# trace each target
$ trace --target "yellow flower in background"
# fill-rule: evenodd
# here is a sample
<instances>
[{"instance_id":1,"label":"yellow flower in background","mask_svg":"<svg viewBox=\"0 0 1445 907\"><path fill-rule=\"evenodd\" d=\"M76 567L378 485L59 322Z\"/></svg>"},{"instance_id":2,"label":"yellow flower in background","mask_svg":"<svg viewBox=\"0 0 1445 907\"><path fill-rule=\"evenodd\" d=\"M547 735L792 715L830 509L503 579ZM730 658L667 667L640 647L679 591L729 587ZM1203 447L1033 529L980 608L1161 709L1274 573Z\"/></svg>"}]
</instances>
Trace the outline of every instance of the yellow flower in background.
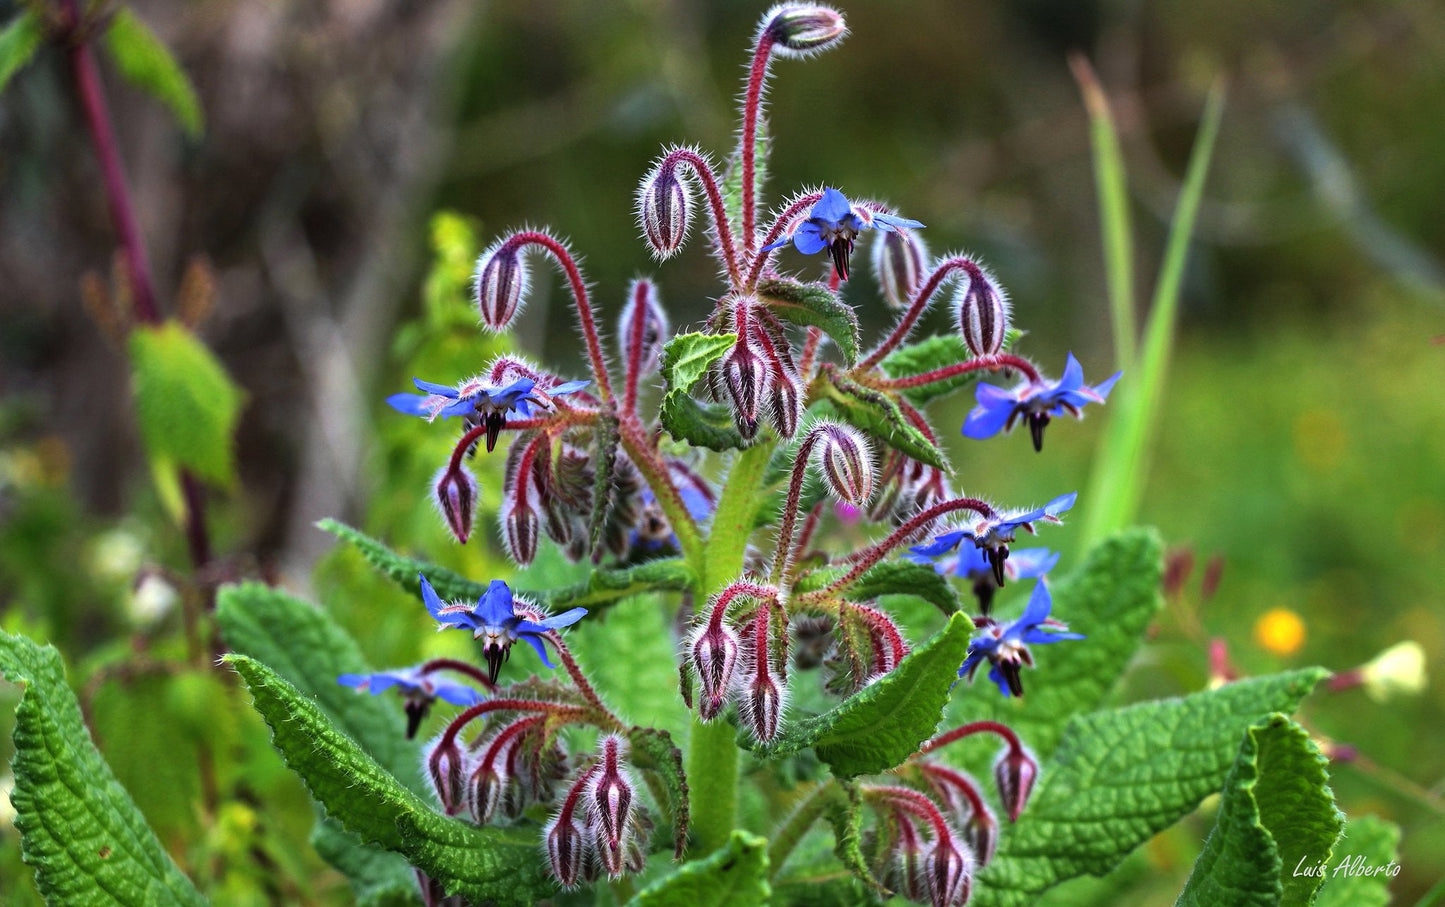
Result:
<instances>
[{"instance_id":1,"label":"yellow flower in background","mask_svg":"<svg viewBox=\"0 0 1445 907\"><path fill-rule=\"evenodd\" d=\"M1275 608L1268 611L1257 620L1254 626L1254 637L1257 644L1268 651L1281 656L1294 655L1303 645L1306 635L1305 625L1301 617L1293 611L1286 608Z\"/></svg>"},{"instance_id":2,"label":"yellow flower in background","mask_svg":"<svg viewBox=\"0 0 1445 907\"><path fill-rule=\"evenodd\" d=\"M1425 652L1420 643L1411 640L1399 643L1382 652L1370 662L1361 668L1361 681L1367 694L1376 702L1384 702L1397 695L1417 695L1424 689L1427 680L1425 670Z\"/></svg>"}]
</instances>

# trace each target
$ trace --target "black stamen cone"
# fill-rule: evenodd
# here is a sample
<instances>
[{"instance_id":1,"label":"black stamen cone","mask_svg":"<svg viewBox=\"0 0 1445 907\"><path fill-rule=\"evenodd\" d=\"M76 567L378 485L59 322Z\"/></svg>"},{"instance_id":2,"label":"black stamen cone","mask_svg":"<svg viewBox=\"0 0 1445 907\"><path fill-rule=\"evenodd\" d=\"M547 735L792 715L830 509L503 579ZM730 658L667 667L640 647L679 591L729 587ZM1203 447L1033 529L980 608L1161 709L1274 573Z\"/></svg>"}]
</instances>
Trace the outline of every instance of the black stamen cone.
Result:
<instances>
[{"instance_id":1,"label":"black stamen cone","mask_svg":"<svg viewBox=\"0 0 1445 907\"><path fill-rule=\"evenodd\" d=\"M1050 420L1050 416L1046 413L1030 414L1028 420L1034 448L1036 452L1041 452L1044 434L1044 430Z\"/></svg>"},{"instance_id":2,"label":"black stamen cone","mask_svg":"<svg viewBox=\"0 0 1445 907\"><path fill-rule=\"evenodd\" d=\"M1021 679L1020 665L1016 662L1006 661L999 664L998 669L1007 681L1011 694L1016 697L1020 697L1024 694Z\"/></svg>"},{"instance_id":3,"label":"black stamen cone","mask_svg":"<svg viewBox=\"0 0 1445 907\"><path fill-rule=\"evenodd\" d=\"M502 664L506 661L510 650L499 645L489 645L484 650L484 656L487 663L489 681L493 684L497 683Z\"/></svg>"},{"instance_id":4,"label":"black stamen cone","mask_svg":"<svg viewBox=\"0 0 1445 907\"><path fill-rule=\"evenodd\" d=\"M853 246L852 240L839 237L834 239L829 245L829 250L832 260L841 280L845 281L849 279L849 259Z\"/></svg>"},{"instance_id":5,"label":"black stamen cone","mask_svg":"<svg viewBox=\"0 0 1445 907\"><path fill-rule=\"evenodd\" d=\"M992 602L996 594L998 588L992 580L991 576L980 576L973 585L973 591L978 601L981 615L989 614Z\"/></svg>"},{"instance_id":6,"label":"black stamen cone","mask_svg":"<svg viewBox=\"0 0 1445 907\"><path fill-rule=\"evenodd\" d=\"M487 442L486 447L488 454L494 450L500 432L506 423L506 418L504 414L499 412L492 412L486 416L485 421Z\"/></svg>"},{"instance_id":7,"label":"black stamen cone","mask_svg":"<svg viewBox=\"0 0 1445 907\"><path fill-rule=\"evenodd\" d=\"M407 719L406 739L414 739L420 724L428 710L428 702L408 699L405 703L404 709Z\"/></svg>"},{"instance_id":8,"label":"black stamen cone","mask_svg":"<svg viewBox=\"0 0 1445 907\"><path fill-rule=\"evenodd\" d=\"M995 548L988 549L987 556L993 572L993 576L998 587L1002 588L1005 584L1005 577L1004 566L1010 550L1005 544Z\"/></svg>"}]
</instances>

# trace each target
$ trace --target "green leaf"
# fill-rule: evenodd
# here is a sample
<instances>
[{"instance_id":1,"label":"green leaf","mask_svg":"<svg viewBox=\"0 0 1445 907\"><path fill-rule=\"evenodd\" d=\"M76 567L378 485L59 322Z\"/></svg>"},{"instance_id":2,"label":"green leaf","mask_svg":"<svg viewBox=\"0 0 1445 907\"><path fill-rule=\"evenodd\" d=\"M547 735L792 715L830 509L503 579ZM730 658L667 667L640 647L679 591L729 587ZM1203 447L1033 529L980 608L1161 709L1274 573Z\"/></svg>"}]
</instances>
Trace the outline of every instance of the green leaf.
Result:
<instances>
[{"instance_id":1,"label":"green leaf","mask_svg":"<svg viewBox=\"0 0 1445 907\"><path fill-rule=\"evenodd\" d=\"M227 655L226 660L241 674L252 694L255 706L272 730L274 746L320 804L360 840L400 852L413 864L444 885L447 891L475 901L495 901L500 904L527 904L553 893L555 884L546 873L535 830L507 830L480 827L435 813L425 801L404 786L333 724L316 704L266 666L244 655Z\"/></svg>"},{"instance_id":2,"label":"green leaf","mask_svg":"<svg viewBox=\"0 0 1445 907\"><path fill-rule=\"evenodd\" d=\"M910 596L936 608L948 616L960 610L958 595L950 582L930 565L918 564L906 561L883 561L868 570L841 591L842 596L854 601L866 601L886 595ZM824 588L848 572L846 567L832 566L808 571L800 576L793 588L794 594L798 595Z\"/></svg>"},{"instance_id":3,"label":"green leaf","mask_svg":"<svg viewBox=\"0 0 1445 907\"><path fill-rule=\"evenodd\" d=\"M682 754L667 731L655 728L635 726L626 733L631 746L633 764L657 780L663 789L674 828L674 856L680 860L687 846L689 819L688 790L683 772Z\"/></svg>"},{"instance_id":4,"label":"green leaf","mask_svg":"<svg viewBox=\"0 0 1445 907\"><path fill-rule=\"evenodd\" d=\"M825 714L794 723L771 745L757 749L767 757L789 754L810 746L839 778L880 773L898 765L935 732L959 667L966 656L973 625L965 615L953 614L945 628L902 660L899 666Z\"/></svg>"},{"instance_id":5,"label":"green leaf","mask_svg":"<svg viewBox=\"0 0 1445 907\"><path fill-rule=\"evenodd\" d=\"M841 863L857 879L879 893L887 892L873 875L862 849L863 833L863 806L861 793L855 784L847 784L842 787L843 795L835 798L828 804L825 815L833 830L835 844L834 853Z\"/></svg>"},{"instance_id":6,"label":"green leaf","mask_svg":"<svg viewBox=\"0 0 1445 907\"><path fill-rule=\"evenodd\" d=\"M1313 907L1385 907L1391 900L1387 881L1398 873L1399 826L1372 816L1362 816L1349 820L1342 836L1336 843L1334 852L1341 856L1331 867L1318 893ZM1340 869L1344 861L1349 861L1350 869ZM1357 865L1363 872L1351 872ZM1383 870L1378 873L1371 872L1377 867Z\"/></svg>"},{"instance_id":7,"label":"green leaf","mask_svg":"<svg viewBox=\"0 0 1445 907\"><path fill-rule=\"evenodd\" d=\"M724 847L704 859L689 862L670 875L647 887L628 903L633 907L751 907L769 902L771 891L768 881L767 839L735 829Z\"/></svg>"},{"instance_id":8,"label":"green leaf","mask_svg":"<svg viewBox=\"0 0 1445 907\"><path fill-rule=\"evenodd\" d=\"M934 336L895 350L882 360L880 367L888 377L897 379L923 374L966 361L972 357L961 336L953 332ZM902 390L903 396L916 406L922 406L933 400L950 394L961 388L974 384L985 372L976 371L962 374L941 381ZM1010 351L1023 332L1015 328L1009 328L1005 333L1004 351Z\"/></svg>"},{"instance_id":9,"label":"green leaf","mask_svg":"<svg viewBox=\"0 0 1445 907\"><path fill-rule=\"evenodd\" d=\"M549 607L598 606L650 591L689 589L693 581L693 573L679 557L647 561L631 568L611 569L594 569L584 582L547 591L522 591L518 593ZM354 546L368 562L411 594L420 599L419 574L425 574L443 600L478 599L486 592L486 585L465 578L451 570L429 562L396 553L376 539L352 527L328 518L318 522L317 526Z\"/></svg>"},{"instance_id":10,"label":"green leaf","mask_svg":"<svg viewBox=\"0 0 1445 907\"><path fill-rule=\"evenodd\" d=\"M871 435L878 440L910 457L950 473L952 468L942 451L906 418L897 401L885 392L869 388L829 370L813 384L818 401L812 408L814 414L823 418L836 417Z\"/></svg>"},{"instance_id":11,"label":"green leaf","mask_svg":"<svg viewBox=\"0 0 1445 907\"><path fill-rule=\"evenodd\" d=\"M1024 698L1007 698L995 695L992 689L980 688L960 697L953 718L964 720L996 720L1010 725L1041 759L1053 753L1068 718L1098 708L1128 666L1161 602L1162 543L1152 530L1136 529L1120 534L1093 548L1077 571L1051 585L1052 616L1067 623L1071 630L1086 635L1086 640L1033 648L1037 669L1024 672ZM1015 594L1025 596L1023 587Z\"/></svg>"},{"instance_id":12,"label":"green leaf","mask_svg":"<svg viewBox=\"0 0 1445 907\"><path fill-rule=\"evenodd\" d=\"M337 683L337 676L346 673L366 674L373 672L354 640L324 611L278 590L254 582L222 588L217 599L217 620L228 648L268 665L316 703L327 717L413 792L421 793L427 790L418 770L419 748L400 733L407 720L393 699L364 695ZM312 833L312 843L323 857L350 879L359 900L386 900L398 890L414 895L416 888L410 865L401 856L372 847L321 815Z\"/></svg>"},{"instance_id":13,"label":"green leaf","mask_svg":"<svg viewBox=\"0 0 1445 907\"><path fill-rule=\"evenodd\" d=\"M1309 904L1322 879L1310 873L1298 874L1298 867L1326 864L1344 823L1328 787L1324 760L1304 729L1278 713L1248 728L1224 788L1217 820L1177 904L1195 907L1222 905L1273 907L1280 904Z\"/></svg>"},{"instance_id":14,"label":"green leaf","mask_svg":"<svg viewBox=\"0 0 1445 907\"><path fill-rule=\"evenodd\" d=\"M725 406L704 406L690 396L691 389L706 373L736 342L736 334L714 334L690 333L673 337L664 347L661 370L665 383L665 391L660 410L660 420L675 439L720 451L746 447Z\"/></svg>"},{"instance_id":15,"label":"green leaf","mask_svg":"<svg viewBox=\"0 0 1445 907\"><path fill-rule=\"evenodd\" d=\"M129 343L133 369L133 385L141 433L151 457L189 468L203 478L229 488L235 481L233 438L244 396L208 348L197 337L175 321L155 327L140 326L132 332Z\"/></svg>"},{"instance_id":16,"label":"green leaf","mask_svg":"<svg viewBox=\"0 0 1445 907\"><path fill-rule=\"evenodd\" d=\"M203 114L195 91L187 76L164 43L138 18L127 7L117 9L104 36L105 45L121 75L133 86L152 95L169 109L187 135L193 139L199 138L203 131Z\"/></svg>"},{"instance_id":17,"label":"green leaf","mask_svg":"<svg viewBox=\"0 0 1445 907\"><path fill-rule=\"evenodd\" d=\"M1178 314L1182 283L1189 245L1223 111L1223 90L1217 86L1209 96L1173 218L1137 365L1123 380L1110 399L1103 444L1096 452L1088 499L1093 503L1085 515L1084 537L1092 541L1133 522L1149 475L1150 451L1161 408Z\"/></svg>"},{"instance_id":18,"label":"green leaf","mask_svg":"<svg viewBox=\"0 0 1445 907\"><path fill-rule=\"evenodd\" d=\"M25 9L0 32L0 92L4 89L11 77L29 62L41 45L44 36L39 18L33 10Z\"/></svg>"},{"instance_id":19,"label":"green leaf","mask_svg":"<svg viewBox=\"0 0 1445 907\"><path fill-rule=\"evenodd\" d=\"M778 278L764 281L758 285L757 294L761 302L776 316L796 325L819 328L834 341L847 364L851 365L858 359L859 329L857 316L853 307L843 301L826 284L802 282Z\"/></svg>"},{"instance_id":20,"label":"green leaf","mask_svg":"<svg viewBox=\"0 0 1445 907\"><path fill-rule=\"evenodd\" d=\"M1028 904L1043 891L1080 874L1105 875L1132 850L1194 809L1203 798L1220 789L1233 763L1240 734L1260 718L1274 712L1289 713L1328 672L1315 668L1241 681L1179 699L1160 700L1071 719L1053 760L1045 765L1025 813L1005 835L994 859L982 872L975 887L975 907Z\"/></svg>"},{"instance_id":21,"label":"green leaf","mask_svg":"<svg viewBox=\"0 0 1445 907\"><path fill-rule=\"evenodd\" d=\"M13 739L15 753L11 766L15 781L11 797L24 860L35 868L35 884L51 904L108 904L145 905L206 903L156 838L132 800L95 747L84 724L78 702L67 683L61 657L54 648L0 631L0 675L26 686L17 708Z\"/></svg>"}]
</instances>

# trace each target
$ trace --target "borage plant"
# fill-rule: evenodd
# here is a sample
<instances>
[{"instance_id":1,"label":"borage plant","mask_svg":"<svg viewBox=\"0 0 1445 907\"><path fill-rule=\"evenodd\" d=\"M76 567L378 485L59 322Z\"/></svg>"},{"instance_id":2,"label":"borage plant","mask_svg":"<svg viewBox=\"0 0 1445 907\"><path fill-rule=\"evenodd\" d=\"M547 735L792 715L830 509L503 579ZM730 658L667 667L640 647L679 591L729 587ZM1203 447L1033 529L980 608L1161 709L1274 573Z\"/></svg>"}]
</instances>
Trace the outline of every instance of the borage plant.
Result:
<instances>
[{"instance_id":1,"label":"borage plant","mask_svg":"<svg viewBox=\"0 0 1445 907\"><path fill-rule=\"evenodd\" d=\"M1052 420L1105 402L1119 374L1090 386L1071 353L1057 381L1016 350L1008 296L993 274L966 254L929 255L920 222L822 181L765 212L759 198L771 129L763 129L763 96L774 58L804 58L836 47L847 33L841 14L825 6L779 5L762 17L742 98L739 142L722 172L696 147L665 149L637 189L637 221L655 259L668 259L702 228L725 284L705 325L672 336L655 283L640 278L625 292L613 344L604 342L595 300L569 245L541 228L498 238L477 261L474 302L487 332L507 332L526 302L538 256L561 268L586 348L585 365L561 374L504 353L471 377L430 374L387 402L457 438L428 489L456 542L475 544L482 500L496 505L504 549L524 567L550 542L586 572L578 584L521 592L499 577L479 581L398 553L346 525L324 524L417 598L416 625L471 632L479 662L445 658L380 672L365 664L354 641L320 610L254 583L222 591L217 618L275 745L325 811L312 840L368 902L420 896L425 903L528 903L606 881L615 900L651 904L858 903L897 893L922 904L1021 904L1075 876L1107 873L1139 845L1223 789L1219 824L1184 893L1186 903L1230 903L1239 890L1259 891L1264 904L1315 893L1320 879L1286 877L1297 857L1324 858L1341 830L1316 747L1287 717L1323 674L1315 669L1224 684L1180 699L1101 709L1159 605L1160 544L1150 531L1130 530L1099 543L1066 578L1049 579L1059 553L1015 546L1076 506L1067 488L1038 508L961 493L926 407L971 387L976 403L960 430L981 440L1026 423L1037 451ZM663 598L674 613L678 721L687 738L633 723L562 633L607 636L627 614ZM850 280L857 243L866 244L883 303L897 311L896 324L870 348L861 342ZM4 637L16 673L47 692L59 668ZM914 328L940 297L948 297L955 331L915 341ZM486 456L506 457L500 487L483 487L473 467ZM412 740L433 710L450 720L427 743ZM821 281L793 276L823 251ZM150 888L180 883L167 869ZM537 654L510 659L519 641ZM620 638L609 657L630 658Z\"/></svg>"}]
</instances>

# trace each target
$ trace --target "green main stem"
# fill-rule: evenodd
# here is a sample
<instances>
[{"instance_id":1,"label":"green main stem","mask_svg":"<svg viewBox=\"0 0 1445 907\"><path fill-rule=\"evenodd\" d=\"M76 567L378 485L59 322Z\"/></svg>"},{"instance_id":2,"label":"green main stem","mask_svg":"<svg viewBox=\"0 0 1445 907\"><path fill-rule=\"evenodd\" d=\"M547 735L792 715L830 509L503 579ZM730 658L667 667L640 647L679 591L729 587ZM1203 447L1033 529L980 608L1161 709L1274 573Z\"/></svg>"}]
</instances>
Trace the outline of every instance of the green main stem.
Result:
<instances>
[{"instance_id":1,"label":"green main stem","mask_svg":"<svg viewBox=\"0 0 1445 907\"><path fill-rule=\"evenodd\" d=\"M763 495L761 491L762 479L775 445L762 442L737 454L727 476L708 538L701 552L701 563L692 563L699 579L699 607L741 575L746 548ZM687 764L691 823L695 847L703 855L725 846L736 820L739 751L736 744L737 731L730 723L720 720L705 724L693 717Z\"/></svg>"}]
</instances>

